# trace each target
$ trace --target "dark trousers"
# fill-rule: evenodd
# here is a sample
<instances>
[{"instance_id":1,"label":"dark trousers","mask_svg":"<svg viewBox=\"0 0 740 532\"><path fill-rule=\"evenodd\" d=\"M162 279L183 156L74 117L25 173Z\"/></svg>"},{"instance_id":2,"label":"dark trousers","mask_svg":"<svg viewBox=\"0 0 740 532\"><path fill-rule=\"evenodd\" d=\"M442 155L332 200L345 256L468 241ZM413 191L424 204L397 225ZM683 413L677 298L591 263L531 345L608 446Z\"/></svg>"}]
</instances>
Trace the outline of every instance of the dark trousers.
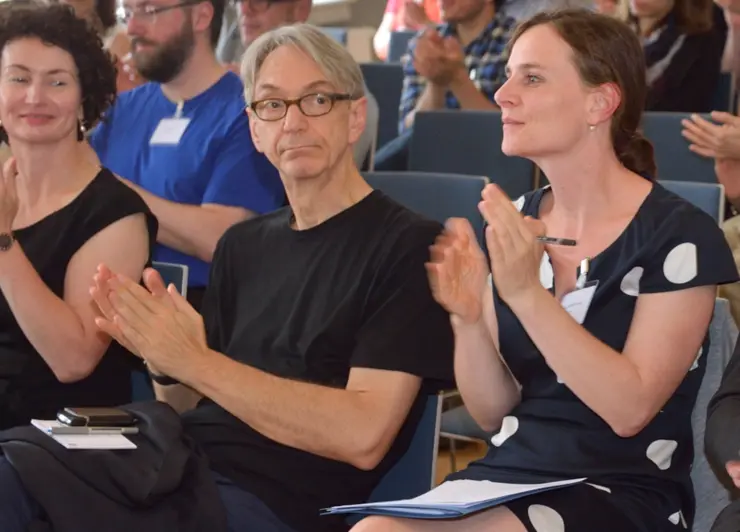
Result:
<instances>
[{"instance_id":1,"label":"dark trousers","mask_svg":"<svg viewBox=\"0 0 740 532\"><path fill-rule=\"evenodd\" d=\"M740 500L733 502L729 505L719 514L712 527L710 532L740 532Z\"/></svg>"},{"instance_id":2,"label":"dark trousers","mask_svg":"<svg viewBox=\"0 0 740 532\"><path fill-rule=\"evenodd\" d=\"M226 478L214 473L214 477L227 513L229 532L294 532L291 528L280 521L265 504L253 495L241 489ZM42 509L27 492L15 470L6 458L0 455L0 532L27 532L32 523L43 515Z\"/></svg>"},{"instance_id":3,"label":"dark trousers","mask_svg":"<svg viewBox=\"0 0 740 532\"><path fill-rule=\"evenodd\" d=\"M409 150L412 130L410 129L387 143L376 152L374 162L374 171L394 171L398 172L407 171L409 166Z\"/></svg>"}]
</instances>

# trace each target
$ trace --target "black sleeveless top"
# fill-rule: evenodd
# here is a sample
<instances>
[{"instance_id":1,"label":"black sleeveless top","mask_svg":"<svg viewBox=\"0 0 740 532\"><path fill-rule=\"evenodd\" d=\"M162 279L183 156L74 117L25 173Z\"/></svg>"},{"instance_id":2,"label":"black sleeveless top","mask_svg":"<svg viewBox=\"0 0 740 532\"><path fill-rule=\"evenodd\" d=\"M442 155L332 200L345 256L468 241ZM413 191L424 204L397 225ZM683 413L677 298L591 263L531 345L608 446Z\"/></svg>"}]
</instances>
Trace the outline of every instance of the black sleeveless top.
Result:
<instances>
[{"instance_id":1,"label":"black sleeveless top","mask_svg":"<svg viewBox=\"0 0 740 532\"><path fill-rule=\"evenodd\" d=\"M690 524L693 519L694 503L689 473L694 454L691 421L692 411L705 370L709 343L708 332L694 363L677 389L658 414L641 432L630 438L620 437L569 389L549 367L515 315L493 289L499 330L501 354L522 387L520 403L505 417L498 433L492 435L487 456L450 477L513 483L534 483L587 477L588 481L611 493L611 501L629 514L633 504L647 505L660 524L680 514ZM623 351L639 294L668 292L702 286L737 282L738 274L731 252L717 223L707 214L656 183L627 228L610 246L591 260L588 281L599 281L583 327L618 353ZM520 198L516 205L523 214L537 218L541 201L547 189L539 189ZM546 252L540 266L540 281L546 289L554 290L553 270Z\"/></svg>"},{"instance_id":2,"label":"black sleeveless top","mask_svg":"<svg viewBox=\"0 0 740 532\"><path fill-rule=\"evenodd\" d=\"M66 384L59 382L41 356L33 347L18 324L3 294L0 291L0 429L27 424L31 418L54 419L58 410L65 406L113 406L131 402L131 369L136 363L134 357L114 341L92 374L80 381ZM14 236L39 275L50 290L61 299L64 295L64 282L68 264L77 251L96 234L118 220L137 213L146 213L150 239L150 254L156 240L157 222L140 196L121 182L108 169L103 169L72 202L32 225L14 232Z\"/></svg>"}]
</instances>

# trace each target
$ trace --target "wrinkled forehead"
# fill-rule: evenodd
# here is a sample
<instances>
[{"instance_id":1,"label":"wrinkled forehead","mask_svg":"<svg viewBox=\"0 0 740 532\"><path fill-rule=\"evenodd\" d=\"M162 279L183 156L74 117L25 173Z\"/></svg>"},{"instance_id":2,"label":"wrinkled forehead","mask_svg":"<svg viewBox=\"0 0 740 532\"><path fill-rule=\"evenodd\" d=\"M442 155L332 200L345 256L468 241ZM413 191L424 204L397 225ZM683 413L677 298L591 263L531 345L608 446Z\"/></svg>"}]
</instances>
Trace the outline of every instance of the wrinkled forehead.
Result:
<instances>
[{"instance_id":1,"label":"wrinkled forehead","mask_svg":"<svg viewBox=\"0 0 740 532\"><path fill-rule=\"evenodd\" d=\"M295 97L312 92L337 92L339 88L313 59L306 53L292 46L280 46L267 55L255 76L253 94L256 99L269 95L284 97Z\"/></svg>"},{"instance_id":2,"label":"wrinkled forehead","mask_svg":"<svg viewBox=\"0 0 740 532\"><path fill-rule=\"evenodd\" d=\"M75 77L77 76L77 66L71 54L58 46L48 44L35 37L23 37L6 43L0 55L0 67L3 71L12 70L22 70L30 72L38 72L49 74L67 73Z\"/></svg>"}]
</instances>

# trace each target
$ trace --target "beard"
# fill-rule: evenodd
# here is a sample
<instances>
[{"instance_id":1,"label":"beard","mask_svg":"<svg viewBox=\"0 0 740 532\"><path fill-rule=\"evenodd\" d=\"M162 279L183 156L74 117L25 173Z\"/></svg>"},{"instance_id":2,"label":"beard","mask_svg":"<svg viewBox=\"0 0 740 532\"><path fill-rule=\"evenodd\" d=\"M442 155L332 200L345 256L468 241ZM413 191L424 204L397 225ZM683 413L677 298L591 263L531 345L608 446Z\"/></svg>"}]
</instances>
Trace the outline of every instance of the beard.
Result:
<instances>
[{"instance_id":1,"label":"beard","mask_svg":"<svg viewBox=\"0 0 740 532\"><path fill-rule=\"evenodd\" d=\"M192 54L195 42L193 29L188 18L183 25L180 32L162 44L138 37L132 38L132 57L134 65L141 76L149 81L160 83L168 83L181 73L187 61ZM139 44L146 44L152 46L152 51L143 53L136 50Z\"/></svg>"}]
</instances>

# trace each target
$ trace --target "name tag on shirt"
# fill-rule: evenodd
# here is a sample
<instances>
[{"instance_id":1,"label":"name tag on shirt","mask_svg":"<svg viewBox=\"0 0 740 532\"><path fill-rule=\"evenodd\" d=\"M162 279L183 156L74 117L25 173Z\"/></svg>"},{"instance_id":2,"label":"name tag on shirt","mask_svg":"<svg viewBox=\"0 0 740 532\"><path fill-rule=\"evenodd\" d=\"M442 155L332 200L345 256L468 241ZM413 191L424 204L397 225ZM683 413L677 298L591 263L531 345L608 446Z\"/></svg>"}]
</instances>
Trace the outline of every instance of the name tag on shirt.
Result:
<instances>
[{"instance_id":1,"label":"name tag on shirt","mask_svg":"<svg viewBox=\"0 0 740 532\"><path fill-rule=\"evenodd\" d=\"M177 145L179 142L191 120L188 118L164 118L159 123L150 140L150 145Z\"/></svg>"},{"instance_id":2,"label":"name tag on shirt","mask_svg":"<svg viewBox=\"0 0 740 532\"><path fill-rule=\"evenodd\" d=\"M562 307L573 317L578 324L583 324L598 285L598 281L593 281L588 283L582 288L570 292L563 296L561 302Z\"/></svg>"}]
</instances>

